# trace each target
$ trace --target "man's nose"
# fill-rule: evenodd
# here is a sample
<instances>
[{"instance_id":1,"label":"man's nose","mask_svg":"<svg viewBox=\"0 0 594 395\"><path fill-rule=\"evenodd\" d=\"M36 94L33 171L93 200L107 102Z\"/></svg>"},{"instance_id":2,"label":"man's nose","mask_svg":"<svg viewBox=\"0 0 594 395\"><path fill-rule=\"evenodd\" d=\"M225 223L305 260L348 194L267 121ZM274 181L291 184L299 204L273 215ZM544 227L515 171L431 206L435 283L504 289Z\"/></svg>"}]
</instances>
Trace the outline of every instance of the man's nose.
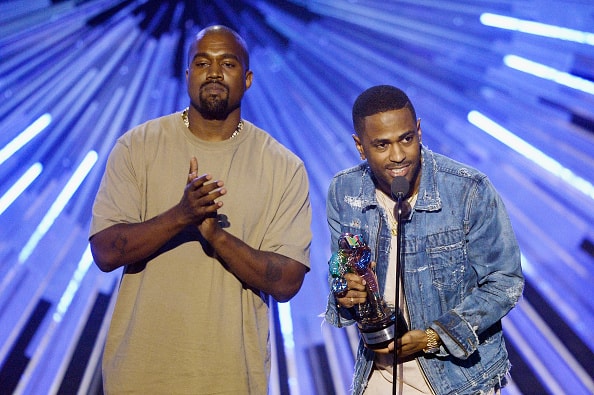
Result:
<instances>
[{"instance_id":1,"label":"man's nose","mask_svg":"<svg viewBox=\"0 0 594 395\"><path fill-rule=\"evenodd\" d=\"M391 144L389 157L390 161L399 163L403 161L406 157L405 151L402 149L398 143L393 143L395 144Z\"/></svg>"},{"instance_id":2,"label":"man's nose","mask_svg":"<svg viewBox=\"0 0 594 395\"><path fill-rule=\"evenodd\" d=\"M222 78L222 74L220 65L214 63L209 66L207 74L207 78L212 79L220 79Z\"/></svg>"}]
</instances>

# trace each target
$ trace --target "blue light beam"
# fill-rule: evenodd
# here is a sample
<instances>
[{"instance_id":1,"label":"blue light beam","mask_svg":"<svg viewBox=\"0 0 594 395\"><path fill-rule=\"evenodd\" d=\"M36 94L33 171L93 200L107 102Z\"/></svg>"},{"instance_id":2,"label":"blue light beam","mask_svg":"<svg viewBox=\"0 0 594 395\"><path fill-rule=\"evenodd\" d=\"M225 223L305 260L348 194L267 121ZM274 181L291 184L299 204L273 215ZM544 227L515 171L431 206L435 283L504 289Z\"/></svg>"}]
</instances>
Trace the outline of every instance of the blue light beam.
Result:
<instances>
[{"instance_id":1,"label":"blue light beam","mask_svg":"<svg viewBox=\"0 0 594 395\"><path fill-rule=\"evenodd\" d=\"M295 347L293 325L290 302L285 303L277 303L280 324L283 337L283 344L285 352L288 380L291 394L300 393L296 368L295 353Z\"/></svg>"},{"instance_id":2,"label":"blue light beam","mask_svg":"<svg viewBox=\"0 0 594 395\"><path fill-rule=\"evenodd\" d=\"M93 261L90 249L90 245L88 245L79 262L77 268L60 300L52 319L57 323L60 322L67 311L72 301L74 296L80 287L82 281Z\"/></svg>"},{"instance_id":3,"label":"blue light beam","mask_svg":"<svg viewBox=\"0 0 594 395\"><path fill-rule=\"evenodd\" d=\"M575 174L569 169L563 166L558 162L500 125L490 119L478 111L470 111L467 116L469 122L520 154L527 158L550 173L564 181L590 198L594 200L594 187L591 183Z\"/></svg>"},{"instance_id":4,"label":"blue light beam","mask_svg":"<svg viewBox=\"0 0 594 395\"><path fill-rule=\"evenodd\" d=\"M0 165L8 159L15 153L40 133L52 122L52 118L49 113L44 114L30 125L22 132L4 147L0 152Z\"/></svg>"},{"instance_id":5,"label":"blue light beam","mask_svg":"<svg viewBox=\"0 0 594 395\"><path fill-rule=\"evenodd\" d=\"M0 215L18 198L41 173L43 169L42 164L38 162L31 166L17 181L0 199Z\"/></svg>"},{"instance_id":6,"label":"blue light beam","mask_svg":"<svg viewBox=\"0 0 594 395\"><path fill-rule=\"evenodd\" d=\"M484 25L509 30L518 31L524 33L574 42L589 45L594 45L594 34L587 32L526 20L500 15L489 13L483 13L480 17L480 22Z\"/></svg>"},{"instance_id":7,"label":"blue light beam","mask_svg":"<svg viewBox=\"0 0 594 395\"><path fill-rule=\"evenodd\" d=\"M590 94L594 94L594 83L585 79L573 75L533 61L514 55L506 55L504 58L505 65L509 67L535 76L541 78L546 79L571 88Z\"/></svg>"},{"instance_id":8,"label":"blue light beam","mask_svg":"<svg viewBox=\"0 0 594 395\"><path fill-rule=\"evenodd\" d=\"M20 265L27 260L39 242L53 224L84 180L98 159L98 154L94 151L89 151L81 163L54 202L20 253L18 259Z\"/></svg>"}]
</instances>

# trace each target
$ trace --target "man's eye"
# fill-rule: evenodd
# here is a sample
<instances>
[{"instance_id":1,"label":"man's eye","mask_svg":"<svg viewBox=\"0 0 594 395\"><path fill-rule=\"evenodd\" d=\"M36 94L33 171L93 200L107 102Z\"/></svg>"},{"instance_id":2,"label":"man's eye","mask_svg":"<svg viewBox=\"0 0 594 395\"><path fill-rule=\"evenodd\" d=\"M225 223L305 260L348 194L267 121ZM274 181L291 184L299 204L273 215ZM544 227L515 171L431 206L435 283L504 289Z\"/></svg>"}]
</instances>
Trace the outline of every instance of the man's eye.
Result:
<instances>
[{"instance_id":1,"label":"man's eye","mask_svg":"<svg viewBox=\"0 0 594 395\"><path fill-rule=\"evenodd\" d=\"M224 67L231 68L235 67L235 64L231 62L224 62L223 65Z\"/></svg>"},{"instance_id":2,"label":"man's eye","mask_svg":"<svg viewBox=\"0 0 594 395\"><path fill-rule=\"evenodd\" d=\"M415 135L413 134L407 136L402 140L403 142L408 144L414 142L415 138Z\"/></svg>"}]
</instances>

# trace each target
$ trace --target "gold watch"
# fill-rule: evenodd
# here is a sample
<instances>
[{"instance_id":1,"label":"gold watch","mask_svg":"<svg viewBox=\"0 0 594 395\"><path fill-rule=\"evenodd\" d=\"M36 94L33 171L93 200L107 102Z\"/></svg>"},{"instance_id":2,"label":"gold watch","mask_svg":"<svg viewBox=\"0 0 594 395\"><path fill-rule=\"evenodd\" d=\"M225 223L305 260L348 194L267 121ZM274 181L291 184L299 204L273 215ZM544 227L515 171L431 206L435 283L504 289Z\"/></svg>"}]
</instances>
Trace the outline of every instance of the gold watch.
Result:
<instances>
[{"instance_id":1,"label":"gold watch","mask_svg":"<svg viewBox=\"0 0 594 395\"><path fill-rule=\"evenodd\" d=\"M422 350L424 353L433 354L437 353L440 349L441 341L438 334L431 328L426 328L425 331L427 338L427 347Z\"/></svg>"}]
</instances>

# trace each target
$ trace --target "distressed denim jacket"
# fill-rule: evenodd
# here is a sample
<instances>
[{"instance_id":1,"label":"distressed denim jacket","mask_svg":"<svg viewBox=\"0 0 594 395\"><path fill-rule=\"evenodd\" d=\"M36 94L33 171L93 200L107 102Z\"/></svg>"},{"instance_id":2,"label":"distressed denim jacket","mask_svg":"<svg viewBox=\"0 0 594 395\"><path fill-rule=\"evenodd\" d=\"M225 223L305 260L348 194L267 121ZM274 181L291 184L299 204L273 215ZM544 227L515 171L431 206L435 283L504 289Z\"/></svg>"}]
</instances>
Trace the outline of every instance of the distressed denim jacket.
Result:
<instances>
[{"instance_id":1,"label":"distressed denim jacket","mask_svg":"<svg viewBox=\"0 0 594 395\"><path fill-rule=\"evenodd\" d=\"M411 329L434 328L444 344L436 355L421 354L418 359L421 369L435 394L479 394L505 384L510 365L502 334L501 320L520 299L524 285L519 248L502 200L486 176L476 170L422 147L422 172L417 202L403 226L403 287L409 315ZM371 248L382 295L385 287L391 236L387 215L376 200L375 187L368 164L364 163L340 172L333 178L328 192L327 211L332 243L332 252L337 251L337 241L341 233L346 232L362 235ZM360 343L356 360L352 392L357 395L363 392L373 365L374 353ZM325 318L327 322L339 327L356 323L348 308L336 308L335 299L330 291Z\"/></svg>"}]
</instances>

